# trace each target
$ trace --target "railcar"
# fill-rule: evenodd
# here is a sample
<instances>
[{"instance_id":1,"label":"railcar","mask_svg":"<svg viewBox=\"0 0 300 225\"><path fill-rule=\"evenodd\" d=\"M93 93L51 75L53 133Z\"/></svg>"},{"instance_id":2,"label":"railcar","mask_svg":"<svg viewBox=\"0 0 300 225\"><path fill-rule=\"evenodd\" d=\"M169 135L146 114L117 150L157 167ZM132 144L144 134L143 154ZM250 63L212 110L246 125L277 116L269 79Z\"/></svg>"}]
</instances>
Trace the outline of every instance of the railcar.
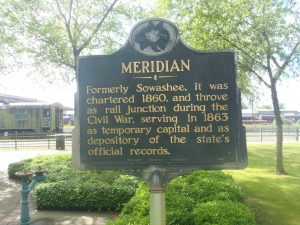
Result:
<instances>
[{"instance_id":1,"label":"railcar","mask_svg":"<svg viewBox=\"0 0 300 225\"><path fill-rule=\"evenodd\" d=\"M59 133L63 132L63 106L58 103L51 104L45 103L29 102L31 103L20 103L0 104L0 133L26 132L41 133Z\"/></svg>"}]
</instances>

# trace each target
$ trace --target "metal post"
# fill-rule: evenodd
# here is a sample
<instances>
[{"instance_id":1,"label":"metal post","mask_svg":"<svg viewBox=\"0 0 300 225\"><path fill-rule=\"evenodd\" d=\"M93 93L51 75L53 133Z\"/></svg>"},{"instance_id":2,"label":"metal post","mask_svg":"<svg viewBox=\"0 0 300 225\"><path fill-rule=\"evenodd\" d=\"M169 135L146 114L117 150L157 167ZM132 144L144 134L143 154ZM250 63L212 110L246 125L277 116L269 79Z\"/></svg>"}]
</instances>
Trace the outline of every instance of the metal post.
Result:
<instances>
[{"instance_id":1,"label":"metal post","mask_svg":"<svg viewBox=\"0 0 300 225\"><path fill-rule=\"evenodd\" d=\"M263 140L263 128L261 126L260 131L260 137L262 143Z\"/></svg>"},{"instance_id":2,"label":"metal post","mask_svg":"<svg viewBox=\"0 0 300 225\"><path fill-rule=\"evenodd\" d=\"M44 174L45 170L41 170L41 168L38 168L40 169L34 172L32 171L19 171L15 173L18 176L22 178L22 189L20 192L22 197L21 202L21 208L20 225L28 225L30 224L29 205L29 194L37 182L39 182L45 180L46 178Z\"/></svg>"},{"instance_id":3,"label":"metal post","mask_svg":"<svg viewBox=\"0 0 300 225\"><path fill-rule=\"evenodd\" d=\"M15 150L17 150L17 132L15 132L14 138Z\"/></svg>"},{"instance_id":4,"label":"metal post","mask_svg":"<svg viewBox=\"0 0 300 225\"><path fill-rule=\"evenodd\" d=\"M157 170L153 172L150 181L149 189L150 193L150 225L165 225L166 223L165 208L165 195L167 184L167 180L166 175L162 172L158 170Z\"/></svg>"},{"instance_id":5,"label":"metal post","mask_svg":"<svg viewBox=\"0 0 300 225\"><path fill-rule=\"evenodd\" d=\"M299 141L299 128L297 126L296 131L296 141Z\"/></svg>"},{"instance_id":6,"label":"metal post","mask_svg":"<svg viewBox=\"0 0 300 225\"><path fill-rule=\"evenodd\" d=\"M48 147L49 150L50 148L50 135L49 134L45 134L47 135Z\"/></svg>"},{"instance_id":7,"label":"metal post","mask_svg":"<svg viewBox=\"0 0 300 225\"><path fill-rule=\"evenodd\" d=\"M150 225L165 225L165 192L157 193L150 192Z\"/></svg>"},{"instance_id":8,"label":"metal post","mask_svg":"<svg viewBox=\"0 0 300 225\"><path fill-rule=\"evenodd\" d=\"M29 225L30 218L29 211L29 195L30 191L29 186L29 177L25 176L26 177L22 177L22 190L20 191L21 193L22 198L21 203L21 214L20 221L21 221L20 225Z\"/></svg>"}]
</instances>

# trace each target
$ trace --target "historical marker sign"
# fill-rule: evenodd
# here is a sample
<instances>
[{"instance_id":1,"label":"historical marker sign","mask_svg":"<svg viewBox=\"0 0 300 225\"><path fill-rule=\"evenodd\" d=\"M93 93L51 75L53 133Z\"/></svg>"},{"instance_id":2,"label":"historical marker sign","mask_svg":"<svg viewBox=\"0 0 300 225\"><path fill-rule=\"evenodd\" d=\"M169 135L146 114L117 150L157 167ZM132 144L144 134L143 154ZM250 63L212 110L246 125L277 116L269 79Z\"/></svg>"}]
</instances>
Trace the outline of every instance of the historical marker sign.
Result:
<instances>
[{"instance_id":1,"label":"historical marker sign","mask_svg":"<svg viewBox=\"0 0 300 225\"><path fill-rule=\"evenodd\" d=\"M124 169L145 169L152 166L175 170L184 168L197 169L203 169L244 168L247 164L246 146L244 129L241 124L241 116L240 101L236 81L236 61L235 53L231 51L199 52L187 47L179 38L177 28L167 21L160 19L144 20L135 26L125 46L113 54L107 55L80 57L78 69L79 96L77 108L79 112L79 152L78 157L80 166L85 168Z\"/></svg>"}]
</instances>

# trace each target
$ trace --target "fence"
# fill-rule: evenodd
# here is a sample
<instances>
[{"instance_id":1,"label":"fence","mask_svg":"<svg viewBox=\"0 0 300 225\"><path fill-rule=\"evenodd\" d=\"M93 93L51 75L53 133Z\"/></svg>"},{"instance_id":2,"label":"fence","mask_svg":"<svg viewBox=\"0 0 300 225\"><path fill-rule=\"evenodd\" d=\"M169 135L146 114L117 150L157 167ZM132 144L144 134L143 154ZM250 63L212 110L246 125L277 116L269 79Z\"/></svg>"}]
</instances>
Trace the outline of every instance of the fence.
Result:
<instances>
[{"instance_id":1,"label":"fence","mask_svg":"<svg viewBox=\"0 0 300 225\"><path fill-rule=\"evenodd\" d=\"M246 127L246 132L247 142L267 142L265 141L275 142L276 140L276 127ZM299 128L297 127L284 127L283 130L283 137L284 141L299 141Z\"/></svg>"},{"instance_id":2,"label":"fence","mask_svg":"<svg viewBox=\"0 0 300 225\"><path fill-rule=\"evenodd\" d=\"M15 133L13 134L0 134L0 150L6 150L13 149L17 150L24 149L71 149L72 143L72 133L54 134L47 133L39 134ZM247 142L276 142L276 127L246 127ZM284 141L299 141L299 127L283 127L283 133Z\"/></svg>"},{"instance_id":3,"label":"fence","mask_svg":"<svg viewBox=\"0 0 300 225\"><path fill-rule=\"evenodd\" d=\"M71 149L72 141L72 137L71 133L56 134L50 133L35 134L29 133L16 133L18 132L11 134L8 133L4 134L0 134L0 150L6 150L13 149L17 150L24 149L57 149L61 150L64 149Z\"/></svg>"}]
</instances>

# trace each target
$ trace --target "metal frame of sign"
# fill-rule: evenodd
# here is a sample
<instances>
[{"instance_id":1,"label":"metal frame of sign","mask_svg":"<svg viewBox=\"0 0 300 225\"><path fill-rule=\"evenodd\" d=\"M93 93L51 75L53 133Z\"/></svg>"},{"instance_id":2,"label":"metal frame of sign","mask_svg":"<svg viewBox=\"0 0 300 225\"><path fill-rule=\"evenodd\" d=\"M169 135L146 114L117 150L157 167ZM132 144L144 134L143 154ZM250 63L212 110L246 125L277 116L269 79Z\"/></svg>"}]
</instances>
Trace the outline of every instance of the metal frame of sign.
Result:
<instances>
[{"instance_id":1,"label":"metal frame of sign","mask_svg":"<svg viewBox=\"0 0 300 225\"><path fill-rule=\"evenodd\" d=\"M78 92L76 96L76 118L74 135L72 160L75 167L87 169L92 168L124 170L129 173L142 174L150 174L158 169L167 172L169 177L173 177L179 174L184 174L196 169L241 169L247 167L247 155L245 130L242 125L240 93L236 83L236 55L234 51L197 51L187 46L180 38L176 26L168 21L161 19L148 19L137 24L133 29L126 44L118 51L110 55L87 56L79 58L78 67Z\"/></svg>"}]
</instances>

